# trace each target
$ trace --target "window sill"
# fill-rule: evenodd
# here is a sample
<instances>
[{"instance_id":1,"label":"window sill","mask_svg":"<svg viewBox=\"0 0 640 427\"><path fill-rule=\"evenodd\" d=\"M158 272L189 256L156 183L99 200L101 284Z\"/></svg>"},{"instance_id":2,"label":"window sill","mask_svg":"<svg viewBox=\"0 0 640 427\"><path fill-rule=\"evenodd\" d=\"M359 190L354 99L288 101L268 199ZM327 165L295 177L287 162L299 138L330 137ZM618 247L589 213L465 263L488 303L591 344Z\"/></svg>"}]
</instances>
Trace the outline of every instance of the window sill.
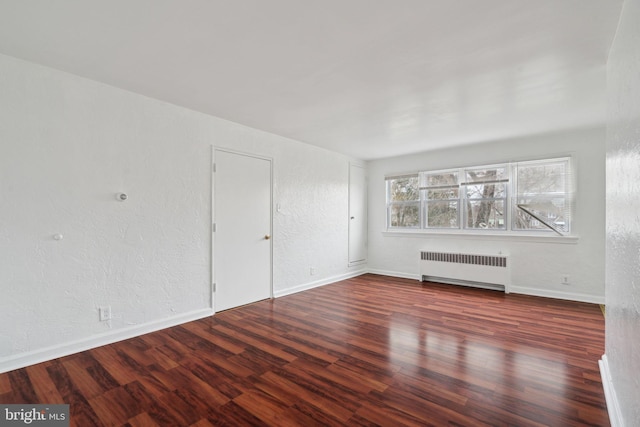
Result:
<instances>
[{"instance_id":1,"label":"window sill","mask_svg":"<svg viewBox=\"0 0 640 427\"><path fill-rule=\"evenodd\" d=\"M444 230L442 231L428 230L384 230L381 234L385 237L402 237L462 239L467 240L496 240L503 241L507 240L523 242L545 243L566 244L577 244L580 236L561 236L548 234L548 235L521 233L516 234L512 233L485 232L453 231Z\"/></svg>"}]
</instances>

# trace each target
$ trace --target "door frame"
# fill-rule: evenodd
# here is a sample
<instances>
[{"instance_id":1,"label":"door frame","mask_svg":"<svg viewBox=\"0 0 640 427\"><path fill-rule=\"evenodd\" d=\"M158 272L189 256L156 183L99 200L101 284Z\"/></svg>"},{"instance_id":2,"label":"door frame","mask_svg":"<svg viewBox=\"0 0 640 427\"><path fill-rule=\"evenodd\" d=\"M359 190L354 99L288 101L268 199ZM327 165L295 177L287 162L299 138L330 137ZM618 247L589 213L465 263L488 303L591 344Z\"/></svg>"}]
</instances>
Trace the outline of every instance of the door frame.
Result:
<instances>
[{"instance_id":1,"label":"door frame","mask_svg":"<svg viewBox=\"0 0 640 427\"><path fill-rule=\"evenodd\" d=\"M270 174L269 181L269 231L271 238L269 241L269 298L274 299L273 278L273 191L274 159L270 157L248 152L211 145L211 228L210 232L211 236L210 261L211 265L211 298L210 302L212 311L215 315L215 293L216 289L215 276L215 226L216 222L215 213L215 166L216 162L215 151L221 151L232 154L245 156L267 161L269 162L269 170Z\"/></svg>"}]
</instances>

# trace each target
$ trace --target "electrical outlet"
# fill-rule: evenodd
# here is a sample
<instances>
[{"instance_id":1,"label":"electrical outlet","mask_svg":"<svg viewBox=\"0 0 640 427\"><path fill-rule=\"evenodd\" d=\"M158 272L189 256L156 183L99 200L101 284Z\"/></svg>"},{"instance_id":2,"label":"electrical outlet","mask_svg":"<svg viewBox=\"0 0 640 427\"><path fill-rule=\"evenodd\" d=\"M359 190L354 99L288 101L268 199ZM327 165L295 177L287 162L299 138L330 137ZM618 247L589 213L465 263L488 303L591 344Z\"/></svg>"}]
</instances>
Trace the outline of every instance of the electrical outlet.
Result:
<instances>
[{"instance_id":1,"label":"electrical outlet","mask_svg":"<svg viewBox=\"0 0 640 427\"><path fill-rule=\"evenodd\" d=\"M316 271L315 267L310 267L310 275L315 275Z\"/></svg>"},{"instance_id":2,"label":"electrical outlet","mask_svg":"<svg viewBox=\"0 0 640 427\"><path fill-rule=\"evenodd\" d=\"M568 275L562 275L561 278L561 284L565 285L569 285L570 283L570 276Z\"/></svg>"},{"instance_id":3,"label":"electrical outlet","mask_svg":"<svg viewBox=\"0 0 640 427\"><path fill-rule=\"evenodd\" d=\"M107 321L112 319L111 307L109 306L99 307L99 315L100 321Z\"/></svg>"}]
</instances>

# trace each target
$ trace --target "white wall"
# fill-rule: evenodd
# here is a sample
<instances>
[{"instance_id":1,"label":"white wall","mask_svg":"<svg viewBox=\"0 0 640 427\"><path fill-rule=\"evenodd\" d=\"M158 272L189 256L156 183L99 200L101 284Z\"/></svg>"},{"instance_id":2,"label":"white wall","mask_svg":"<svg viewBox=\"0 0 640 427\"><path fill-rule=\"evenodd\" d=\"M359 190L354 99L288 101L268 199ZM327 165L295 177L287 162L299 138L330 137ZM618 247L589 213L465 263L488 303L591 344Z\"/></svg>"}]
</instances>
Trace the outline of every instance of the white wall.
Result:
<instances>
[{"instance_id":1,"label":"white wall","mask_svg":"<svg viewBox=\"0 0 640 427\"><path fill-rule=\"evenodd\" d=\"M532 136L527 138L492 142L369 162L369 271L419 279L419 251L423 249L466 252L497 253L501 251L510 255L512 270L511 292L600 303L604 301L604 230L605 130L603 127L557 134ZM474 237L431 234L403 236L385 234L385 175L477 165L568 155L572 156L577 174L576 205L571 233L580 237L576 240L554 239L550 242L537 238ZM570 275L570 285L562 285L560 281L563 274Z\"/></svg>"},{"instance_id":2,"label":"white wall","mask_svg":"<svg viewBox=\"0 0 640 427\"><path fill-rule=\"evenodd\" d=\"M281 204L281 213L274 213L274 292L280 295L332 281L356 273L348 267L348 175L350 158L37 65L0 55L0 372L42 360L210 314L210 235L211 207L210 145L270 156L274 161L274 202ZM98 321L98 306L111 305L114 319L110 322ZM114 195L122 190L130 196L126 202L117 202ZM316 267L316 276L309 275L309 266ZM52 238L57 233L64 235L62 241Z\"/></svg>"},{"instance_id":3,"label":"white wall","mask_svg":"<svg viewBox=\"0 0 640 427\"><path fill-rule=\"evenodd\" d=\"M640 422L640 265L638 257L640 253L640 39L640 0L627 0L624 4L616 37L609 57L607 73L608 97L607 172L606 287L606 343L602 369L608 408L613 425L639 426Z\"/></svg>"}]
</instances>

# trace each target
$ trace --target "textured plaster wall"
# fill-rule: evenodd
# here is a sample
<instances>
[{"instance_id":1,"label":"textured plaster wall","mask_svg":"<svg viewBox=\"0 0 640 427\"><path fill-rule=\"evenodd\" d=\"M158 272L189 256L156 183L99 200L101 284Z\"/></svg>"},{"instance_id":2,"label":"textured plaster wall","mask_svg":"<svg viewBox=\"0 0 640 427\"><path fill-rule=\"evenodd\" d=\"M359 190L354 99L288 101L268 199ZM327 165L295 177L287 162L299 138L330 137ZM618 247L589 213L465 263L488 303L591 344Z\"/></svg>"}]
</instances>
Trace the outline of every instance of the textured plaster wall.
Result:
<instances>
[{"instance_id":1,"label":"textured plaster wall","mask_svg":"<svg viewBox=\"0 0 640 427\"><path fill-rule=\"evenodd\" d=\"M640 25L640 1L632 0L624 3L620 24L608 61L608 97L607 170L606 287L606 357L622 420L626 426L640 426L640 194Z\"/></svg>"},{"instance_id":2,"label":"textured plaster wall","mask_svg":"<svg viewBox=\"0 0 640 427\"><path fill-rule=\"evenodd\" d=\"M604 230L605 158L605 128L601 127L557 134L541 135L515 140L507 140L369 162L369 269L383 273L419 278L419 251L423 249L466 252L497 253L501 251L511 256L512 292L600 303L604 301L604 256L605 234ZM569 242L542 242L538 239L451 235L425 234L401 236L385 234L385 193L384 176L388 175L432 169L439 169L559 156L571 154L575 167L577 184L576 201L572 233L580 238ZM570 275L570 285L561 285L561 277L564 273Z\"/></svg>"},{"instance_id":3,"label":"textured plaster wall","mask_svg":"<svg viewBox=\"0 0 640 427\"><path fill-rule=\"evenodd\" d=\"M211 181L210 168L210 145L270 156L274 163L274 202L281 204L281 212L273 214L274 292L282 293L334 280L354 272L348 268L348 159L344 156L37 65L0 55L0 371L140 332L210 314ZM99 323L98 306L112 307L113 321ZM121 190L130 196L126 202L116 202L115 194ZM311 278L308 266L316 267L316 275Z\"/></svg>"}]
</instances>

